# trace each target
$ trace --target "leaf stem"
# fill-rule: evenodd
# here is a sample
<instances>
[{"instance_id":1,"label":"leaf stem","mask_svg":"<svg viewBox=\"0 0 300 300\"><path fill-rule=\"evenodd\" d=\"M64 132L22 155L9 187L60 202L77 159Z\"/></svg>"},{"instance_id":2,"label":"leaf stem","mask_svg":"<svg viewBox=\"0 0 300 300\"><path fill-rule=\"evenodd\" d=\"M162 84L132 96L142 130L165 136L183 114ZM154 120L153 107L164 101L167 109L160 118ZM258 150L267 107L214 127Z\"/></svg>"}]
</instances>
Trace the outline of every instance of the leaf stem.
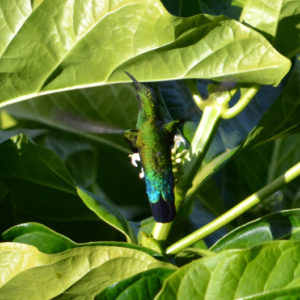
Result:
<instances>
[{"instance_id":1,"label":"leaf stem","mask_svg":"<svg viewBox=\"0 0 300 300\"><path fill-rule=\"evenodd\" d=\"M233 107L229 108L222 113L222 118L225 119L230 119L236 116L243 111L245 107L246 107L256 94L258 91L260 87L259 85L254 85L253 87L249 88L246 89L246 90L241 96L239 100Z\"/></svg>"},{"instance_id":2,"label":"leaf stem","mask_svg":"<svg viewBox=\"0 0 300 300\"><path fill-rule=\"evenodd\" d=\"M253 194L231 209L213 221L189 235L173 244L169 246L166 250L166 254L175 254L187 247L204 238L222 227L236 218L255 205L264 199L272 194L284 185L288 183L300 175L300 162L299 162L283 174L261 189L257 192Z\"/></svg>"}]
</instances>

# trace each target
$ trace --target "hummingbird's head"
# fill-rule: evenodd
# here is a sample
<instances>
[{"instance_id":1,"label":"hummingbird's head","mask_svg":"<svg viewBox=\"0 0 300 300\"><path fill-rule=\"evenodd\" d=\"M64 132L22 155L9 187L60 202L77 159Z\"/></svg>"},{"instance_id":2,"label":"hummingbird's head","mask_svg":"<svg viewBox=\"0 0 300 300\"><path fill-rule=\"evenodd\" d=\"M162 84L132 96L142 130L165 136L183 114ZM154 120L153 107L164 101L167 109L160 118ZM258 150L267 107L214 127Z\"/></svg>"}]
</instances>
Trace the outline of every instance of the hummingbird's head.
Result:
<instances>
[{"instance_id":1,"label":"hummingbird's head","mask_svg":"<svg viewBox=\"0 0 300 300\"><path fill-rule=\"evenodd\" d=\"M156 109L156 96L153 89L137 81L132 75L125 71L125 72L132 80L136 89L137 93L137 98L139 103L139 107L143 110L145 114L150 116L154 114Z\"/></svg>"}]
</instances>

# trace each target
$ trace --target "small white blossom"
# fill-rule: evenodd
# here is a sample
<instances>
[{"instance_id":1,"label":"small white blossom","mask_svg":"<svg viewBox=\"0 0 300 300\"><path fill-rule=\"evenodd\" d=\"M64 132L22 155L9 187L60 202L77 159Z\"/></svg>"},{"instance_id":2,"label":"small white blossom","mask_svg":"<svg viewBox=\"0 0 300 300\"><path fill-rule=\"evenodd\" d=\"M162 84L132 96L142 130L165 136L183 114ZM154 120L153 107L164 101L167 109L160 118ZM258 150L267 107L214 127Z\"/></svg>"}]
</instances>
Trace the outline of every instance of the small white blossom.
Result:
<instances>
[{"instance_id":1,"label":"small white blossom","mask_svg":"<svg viewBox=\"0 0 300 300\"><path fill-rule=\"evenodd\" d=\"M180 148L181 144L183 144L185 148L186 146L186 142L184 138L179 134L176 134L174 137L174 148L176 149Z\"/></svg>"},{"instance_id":2,"label":"small white blossom","mask_svg":"<svg viewBox=\"0 0 300 300\"><path fill-rule=\"evenodd\" d=\"M141 168L141 172L139 174L139 178L142 178L140 179L144 178L144 174L145 176L143 168Z\"/></svg>"},{"instance_id":3,"label":"small white blossom","mask_svg":"<svg viewBox=\"0 0 300 300\"><path fill-rule=\"evenodd\" d=\"M134 154L129 154L129 156L131 159L131 164L136 167L138 167L138 163L136 163L141 161L141 159L139 153L132 153Z\"/></svg>"}]
</instances>

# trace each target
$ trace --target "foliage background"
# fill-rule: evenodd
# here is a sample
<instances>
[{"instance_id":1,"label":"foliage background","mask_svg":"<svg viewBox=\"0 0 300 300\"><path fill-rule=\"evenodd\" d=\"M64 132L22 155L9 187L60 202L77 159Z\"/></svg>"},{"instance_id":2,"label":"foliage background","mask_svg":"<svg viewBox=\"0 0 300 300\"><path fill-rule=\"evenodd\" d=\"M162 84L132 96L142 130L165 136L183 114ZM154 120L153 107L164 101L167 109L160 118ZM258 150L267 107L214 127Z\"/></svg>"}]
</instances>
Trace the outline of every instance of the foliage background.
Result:
<instances>
[{"instance_id":1,"label":"foliage background","mask_svg":"<svg viewBox=\"0 0 300 300\"><path fill-rule=\"evenodd\" d=\"M300 160L299 148L300 108L300 5L293 0L275 1L272 7L265 1L162 1L171 16L158 1L74 1L12 1L0 0L1 15L0 78L1 119L0 146L0 229L3 242L15 241L26 244L1 244L2 261L18 261L15 269L4 264L1 271L8 275L1 284L0 297L37 297L51 289L41 288L32 296L32 278L42 278L55 286L63 273L61 289L50 291L58 298L82 297L83 291L100 299L111 299L127 287L142 299L152 299L159 291L165 278L169 277L158 299L182 299L188 290L191 297L218 297L218 291L205 290L204 284L198 290L190 289L191 282L184 278L220 280L222 289L232 275L228 269L240 275L240 289L233 279L227 299L252 294L267 297L298 294L297 273L290 270L298 267L298 236L300 189L297 179L222 229L177 257L177 263L169 264L156 259L158 254L134 244L118 244L114 242L136 241L138 231L150 232L153 224L143 182L138 176L139 170L133 168L128 157L130 151L121 136L92 134L70 126L60 117L62 111L105 126L124 129L135 127L137 108L134 89L121 70L127 70L140 80L155 82L165 119L186 118L198 124L202 113L194 102L184 80L197 77L197 87L204 96L208 96L206 86L213 80L234 80L240 84L241 92L255 83L263 85L249 105L236 118L222 121L194 182L192 214L175 224L168 242L174 242L206 224L270 182ZM249 280L268 256L268 266L281 259L275 272L267 270L254 280ZM203 251L212 245L210 250L221 253L191 263L170 275L176 267L205 255ZM294 258L285 274L291 281L275 283L291 253ZM110 279L103 285L99 284L99 278L108 272ZM207 59L200 56L206 46L211 52ZM290 239L290 241L273 241L271 245L263 243L277 239ZM115 289L105 289L117 282L121 285ZM154 286L143 295L144 285ZM121 269L125 270L120 276L111 271ZM240 226L259 217L263 218L248 225ZM266 286L252 289L258 281ZM27 260L31 262L23 268L17 268ZM289 210L267 217L263 216L283 210ZM81 247L76 243L87 243L98 242ZM182 286L182 295L173 286ZM250 273L241 273L247 265ZM222 240L218 238L235 229ZM266 51L264 57L256 48ZM113 257L106 265L105 257ZM125 9L115 9L123 3ZM52 267L57 271L48 275ZM171 68L162 67L162 61Z\"/></svg>"}]
</instances>

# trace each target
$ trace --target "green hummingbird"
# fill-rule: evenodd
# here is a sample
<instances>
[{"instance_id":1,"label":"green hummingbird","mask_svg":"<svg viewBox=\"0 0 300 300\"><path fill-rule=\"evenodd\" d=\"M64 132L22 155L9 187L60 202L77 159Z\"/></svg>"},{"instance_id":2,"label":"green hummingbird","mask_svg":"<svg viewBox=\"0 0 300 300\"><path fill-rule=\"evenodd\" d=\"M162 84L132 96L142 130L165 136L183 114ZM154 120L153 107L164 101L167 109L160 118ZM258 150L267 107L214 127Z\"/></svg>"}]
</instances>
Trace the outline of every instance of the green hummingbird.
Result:
<instances>
[{"instance_id":1,"label":"green hummingbird","mask_svg":"<svg viewBox=\"0 0 300 300\"><path fill-rule=\"evenodd\" d=\"M179 120L175 120L168 123L164 123L161 117L156 96L153 90L149 87L138 82L133 76L126 72L133 82L136 90L139 108L137 122L135 130L129 130L124 133L125 137L139 153L144 173L147 194L152 210L153 216L156 222L165 223L173 221L176 214L174 196L174 179L172 170L171 149L177 127L180 122Z\"/></svg>"},{"instance_id":2,"label":"green hummingbird","mask_svg":"<svg viewBox=\"0 0 300 300\"><path fill-rule=\"evenodd\" d=\"M77 117L63 113L57 112L57 119L69 124L73 128L77 128L86 131L93 132L99 134L123 134L134 152L138 152L144 175L146 186L146 190L151 207L153 216L156 222L165 223L173 221L176 214L174 199L174 178L172 170L171 149L174 141L174 137L177 127L181 121L176 120L166 123L162 120L156 96L153 89L139 82L129 73L125 72L133 81L136 91L139 108L136 129L126 130L119 130L115 128L109 128L103 124L88 122Z\"/></svg>"}]
</instances>

